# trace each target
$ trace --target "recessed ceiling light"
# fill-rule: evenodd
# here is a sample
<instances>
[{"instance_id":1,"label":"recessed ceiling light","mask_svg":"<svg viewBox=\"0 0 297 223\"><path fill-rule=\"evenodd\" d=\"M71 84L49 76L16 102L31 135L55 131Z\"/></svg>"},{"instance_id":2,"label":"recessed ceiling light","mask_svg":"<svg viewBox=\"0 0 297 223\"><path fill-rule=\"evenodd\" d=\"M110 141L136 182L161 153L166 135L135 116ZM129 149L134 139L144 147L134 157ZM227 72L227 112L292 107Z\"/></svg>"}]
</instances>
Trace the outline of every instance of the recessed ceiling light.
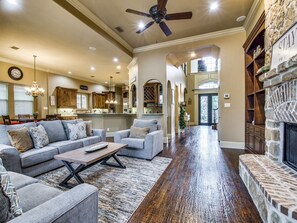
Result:
<instances>
[{"instance_id":1,"label":"recessed ceiling light","mask_svg":"<svg viewBox=\"0 0 297 223\"><path fill-rule=\"evenodd\" d=\"M114 62L118 62L119 61L118 58L114 57L113 60Z\"/></svg>"},{"instance_id":2,"label":"recessed ceiling light","mask_svg":"<svg viewBox=\"0 0 297 223\"><path fill-rule=\"evenodd\" d=\"M96 47L91 46L90 45L89 50L94 51L96 51Z\"/></svg>"},{"instance_id":3,"label":"recessed ceiling light","mask_svg":"<svg viewBox=\"0 0 297 223\"><path fill-rule=\"evenodd\" d=\"M120 70L121 68L121 66L117 66L116 69Z\"/></svg>"},{"instance_id":4,"label":"recessed ceiling light","mask_svg":"<svg viewBox=\"0 0 297 223\"><path fill-rule=\"evenodd\" d=\"M138 23L138 27L141 31L145 26L145 25L142 21Z\"/></svg>"},{"instance_id":5,"label":"recessed ceiling light","mask_svg":"<svg viewBox=\"0 0 297 223\"><path fill-rule=\"evenodd\" d=\"M237 22L241 22L245 20L246 18L246 16L239 16L236 20Z\"/></svg>"},{"instance_id":6,"label":"recessed ceiling light","mask_svg":"<svg viewBox=\"0 0 297 223\"><path fill-rule=\"evenodd\" d=\"M106 82L103 83L108 84L107 80Z\"/></svg>"},{"instance_id":7,"label":"recessed ceiling light","mask_svg":"<svg viewBox=\"0 0 297 223\"><path fill-rule=\"evenodd\" d=\"M93 71L95 70L95 67L93 66L89 68Z\"/></svg>"},{"instance_id":8,"label":"recessed ceiling light","mask_svg":"<svg viewBox=\"0 0 297 223\"><path fill-rule=\"evenodd\" d=\"M16 0L7 0L8 3L15 5L17 5L17 4Z\"/></svg>"},{"instance_id":9,"label":"recessed ceiling light","mask_svg":"<svg viewBox=\"0 0 297 223\"><path fill-rule=\"evenodd\" d=\"M68 70L68 74L71 74L73 72L69 71Z\"/></svg>"},{"instance_id":10,"label":"recessed ceiling light","mask_svg":"<svg viewBox=\"0 0 297 223\"><path fill-rule=\"evenodd\" d=\"M196 53L194 52L192 52L191 55L192 58L196 56Z\"/></svg>"},{"instance_id":11,"label":"recessed ceiling light","mask_svg":"<svg viewBox=\"0 0 297 223\"><path fill-rule=\"evenodd\" d=\"M212 12L213 11L217 10L219 6L218 3L219 2L215 2L211 3L211 4L209 8Z\"/></svg>"}]
</instances>

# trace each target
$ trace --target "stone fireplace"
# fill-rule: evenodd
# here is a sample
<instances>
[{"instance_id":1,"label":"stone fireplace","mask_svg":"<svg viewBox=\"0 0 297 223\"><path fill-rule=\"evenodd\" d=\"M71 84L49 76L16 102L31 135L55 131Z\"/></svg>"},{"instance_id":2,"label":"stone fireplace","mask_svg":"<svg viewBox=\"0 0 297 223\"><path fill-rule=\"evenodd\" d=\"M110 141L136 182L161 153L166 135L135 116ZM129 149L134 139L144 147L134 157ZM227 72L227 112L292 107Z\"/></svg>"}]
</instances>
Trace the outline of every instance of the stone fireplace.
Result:
<instances>
[{"instance_id":1,"label":"stone fireplace","mask_svg":"<svg viewBox=\"0 0 297 223\"><path fill-rule=\"evenodd\" d=\"M266 118L265 131L266 146L265 147L265 155L259 155L247 154L240 157L240 175L248 190L258 210L261 217L264 222L297 222L297 171L284 160L289 159L289 163L297 166L297 55L294 55L273 69L259 77L260 81L264 82L265 94L265 114ZM265 65L271 65L272 47L282 35L286 33L297 21L297 0L265 0L265 49L266 53L265 58ZM297 34L295 40L297 45Z\"/></svg>"}]
</instances>

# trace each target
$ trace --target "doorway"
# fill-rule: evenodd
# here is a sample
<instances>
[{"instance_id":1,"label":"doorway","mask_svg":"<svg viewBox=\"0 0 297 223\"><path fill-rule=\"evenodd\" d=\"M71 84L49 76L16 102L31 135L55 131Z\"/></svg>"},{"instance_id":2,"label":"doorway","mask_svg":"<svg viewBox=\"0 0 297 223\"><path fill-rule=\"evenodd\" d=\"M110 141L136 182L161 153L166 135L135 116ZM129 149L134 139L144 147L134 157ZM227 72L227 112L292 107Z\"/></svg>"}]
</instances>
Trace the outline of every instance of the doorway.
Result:
<instances>
[{"instance_id":1,"label":"doorway","mask_svg":"<svg viewBox=\"0 0 297 223\"><path fill-rule=\"evenodd\" d=\"M214 93L210 94L199 94L199 116L198 114L199 120L199 125L208 125L208 126L218 123L218 94Z\"/></svg>"}]
</instances>

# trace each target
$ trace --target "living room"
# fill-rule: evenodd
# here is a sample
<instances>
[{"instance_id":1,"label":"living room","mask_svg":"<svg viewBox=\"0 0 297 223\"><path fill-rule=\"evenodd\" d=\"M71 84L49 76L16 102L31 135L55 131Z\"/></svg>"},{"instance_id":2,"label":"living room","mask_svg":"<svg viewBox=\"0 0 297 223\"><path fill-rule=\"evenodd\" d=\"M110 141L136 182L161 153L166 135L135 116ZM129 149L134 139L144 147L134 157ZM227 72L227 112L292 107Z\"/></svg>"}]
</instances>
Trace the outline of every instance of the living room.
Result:
<instances>
[{"instance_id":1,"label":"living room","mask_svg":"<svg viewBox=\"0 0 297 223\"><path fill-rule=\"evenodd\" d=\"M296 40L297 2L293 0L195 1L180 2L175 0L141 1L118 2L114 1L100 2L93 0L47 0L42 2L34 0L1 0L0 5L0 74L0 147L1 205L0 222L258 222L297 222L296 163L294 148L296 137L296 65L297 45Z\"/></svg>"}]
</instances>

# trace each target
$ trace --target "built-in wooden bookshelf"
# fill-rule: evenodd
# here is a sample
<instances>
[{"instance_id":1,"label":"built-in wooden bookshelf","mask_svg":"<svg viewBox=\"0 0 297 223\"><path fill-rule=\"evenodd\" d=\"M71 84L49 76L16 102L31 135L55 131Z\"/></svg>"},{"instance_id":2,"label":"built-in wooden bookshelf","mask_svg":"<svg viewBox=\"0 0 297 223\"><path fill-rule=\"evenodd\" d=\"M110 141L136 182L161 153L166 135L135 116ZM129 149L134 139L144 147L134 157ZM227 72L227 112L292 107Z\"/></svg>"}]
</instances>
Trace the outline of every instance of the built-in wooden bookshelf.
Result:
<instances>
[{"instance_id":1,"label":"built-in wooden bookshelf","mask_svg":"<svg viewBox=\"0 0 297 223\"><path fill-rule=\"evenodd\" d=\"M265 103L265 91L263 88L263 83L259 81L259 76L260 74L256 72L265 64L265 48L264 44L265 36L265 14L263 13L243 46L245 51L245 102L245 114L246 125L245 136L245 148L253 153L261 154L265 154L265 113L264 109Z\"/></svg>"}]
</instances>

